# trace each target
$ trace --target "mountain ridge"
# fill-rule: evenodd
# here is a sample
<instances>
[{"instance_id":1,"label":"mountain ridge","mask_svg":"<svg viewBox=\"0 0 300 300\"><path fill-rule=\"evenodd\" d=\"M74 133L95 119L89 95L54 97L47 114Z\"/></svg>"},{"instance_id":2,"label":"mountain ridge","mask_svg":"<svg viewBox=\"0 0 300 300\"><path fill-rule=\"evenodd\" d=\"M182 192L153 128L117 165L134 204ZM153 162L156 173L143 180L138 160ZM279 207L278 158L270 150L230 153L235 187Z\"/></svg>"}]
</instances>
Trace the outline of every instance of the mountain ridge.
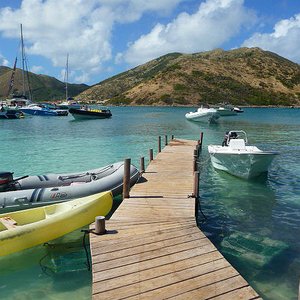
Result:
<instances>
[{"instance_id":1,"label":"mountain ridge","mask_svg":"<svg viewBox=\"0 0 300 300\"><path fill-rule=\"evenodd\" d=\"M239 105L300 105L300 66L277 54L257 48L240 48L227 51L221 49L191 54L171 53L160 57L125 72L121 73L94 85L77 96L77 99L85 99L101 101L106 100L107 104L116 105L199 105L203 103L211 103L228 102Z\"/></svg>"},{"instance_id":2,"label":"mountain ridge","mask_svg":"<svg viewBox=\"0 0 300 300\"><path fill-rule=\"evenodd\" d=\"M289 60L275 53L257 48L238 48L233 50L213 49L215 50L189 54L184 54L176 52L167 54L131 69L106 79L92 86L81 84L68 84L69 96L74 97L79 101L85 102L92 101L97 102L102 101L109 105L150 105L197 106L205 103L214 104L222 102L229 102L236 105L247 106L300 106L300 65ZM61 100L65 98L65 83L46 75L39 75L29 72L29 76L33 94L33 101L50 101ZM11 68L4 66L0 67L0 98L5 99L12 72ZM21 94L22 78L21 70L16 68L13 93Z\"/></svg>"},{"instance_id":3,"label":"mountain ridge","mask_svg":"<svg viewBox=\"0 0 300 300\"><path fill-rule=\"evenodd\" d=\"M29 81L33 97L32 98L33 101L45 101L60 100L65 99L65 84L54 77L49 76L41 74L35 74L31 72L28 72ZM9 97L7 94L12 73L13 69L4 66L0 66L0 98L5 99ZM15 72L14 79L14 83L13 88L10 94L14 94L19 95L23 94L23 88L22 69L17 68ZM84 84L72 84L68 83L68 93L70 97L74 97L89 87L88 85ZM28 87L24 90L28 93Z\"/></svg>"}]
</instances>

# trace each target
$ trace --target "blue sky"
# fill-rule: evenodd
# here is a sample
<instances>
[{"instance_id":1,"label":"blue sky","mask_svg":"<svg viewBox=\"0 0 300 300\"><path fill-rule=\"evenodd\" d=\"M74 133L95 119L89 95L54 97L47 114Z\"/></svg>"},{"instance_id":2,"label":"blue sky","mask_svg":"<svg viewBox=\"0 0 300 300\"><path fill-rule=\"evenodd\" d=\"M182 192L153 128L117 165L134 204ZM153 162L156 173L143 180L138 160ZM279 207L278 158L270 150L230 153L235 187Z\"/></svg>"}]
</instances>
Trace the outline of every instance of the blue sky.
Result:
<instances>
[{"instance_id":1,"label":"blue sky","mask_svg":"<svg viewBox=\"0 0 300 300\"><path fill-rule=\"evenodd\" d=\"M228 50L239 47L257 47L274 52L295 62L300 63L300 0L107 0L0 0L0 65L12 67L15 57L19 55L20 23L23 23L23 31L29 67L32 72L48 75L63 81L67 54L69 52L69 81L75 83L85 83L91 85L160 56L171 52L192 53L221 48Z\"/></svg>"}]
</instances>

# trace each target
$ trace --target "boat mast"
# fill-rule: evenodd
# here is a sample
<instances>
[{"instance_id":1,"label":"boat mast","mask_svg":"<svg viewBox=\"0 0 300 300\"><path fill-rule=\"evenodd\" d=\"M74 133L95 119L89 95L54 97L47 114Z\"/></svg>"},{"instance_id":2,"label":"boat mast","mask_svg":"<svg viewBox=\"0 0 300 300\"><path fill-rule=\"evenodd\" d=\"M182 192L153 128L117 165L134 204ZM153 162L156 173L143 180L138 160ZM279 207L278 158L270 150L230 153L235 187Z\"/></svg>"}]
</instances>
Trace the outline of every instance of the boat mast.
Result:
<instances>
[{"instance_id":1,"label":"boat mast","mask_svg":"<svg viewBox=\"0 0 300 300\"><path fill-rule=\"evenodd\" d=\"M23 36L22 24L20 24L21 34L21 49L22 65L22 74L23 90L23 95L25 96L25 67L25 56Z\"/></svg>"},{"instance_id":2,"label":"boat mast","mask_svg":"<svg viewBox=\"0 0 300 300\"><path fill-rule=\"evenodd\" d=\"M69 68L68 64L69 54L67 54L66 68L65 75L65 82L66 98L66 102L68 99L68 66Z\"/></svg>"},{"instance_id":3,"label":"boat mast","mask_svg":"<svg viewBox=\"0 0 300 300\"><path fill-rule=\"evenodd\" d=\"M27 86L29 98L30 99L32 100L32 93L30 85L30 81L28 67L25 51L24 41L23 36L22 24L20 24L21 32L21 47L22 65L22 72L23 90L23 96L27 97L26 96L26 80L27 82Z\"/></svg>"}]
</instances>

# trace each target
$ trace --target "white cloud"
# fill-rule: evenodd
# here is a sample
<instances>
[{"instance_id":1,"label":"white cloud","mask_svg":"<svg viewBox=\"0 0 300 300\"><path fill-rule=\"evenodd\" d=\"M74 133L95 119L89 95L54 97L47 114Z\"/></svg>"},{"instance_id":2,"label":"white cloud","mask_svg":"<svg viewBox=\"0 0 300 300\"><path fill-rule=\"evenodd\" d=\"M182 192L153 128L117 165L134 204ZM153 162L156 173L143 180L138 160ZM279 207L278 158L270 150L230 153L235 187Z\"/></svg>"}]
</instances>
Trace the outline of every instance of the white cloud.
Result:
<instances>
[{"instance_id":1,"label":"white cloud","mask_svg":"<svg viewBox=\"0 0 300 300\"><path fill-rule=\"evenodd\" d=\"M38 74L42 73L44 70L43 66L37 66L35 65L31 67L30 70L32 72Z\"/></svg>"},{"instance_id":2,"label":"white cloud","mask_svg":"<svg viewBox=\"0 0 300 300\"><path fill-rule=\"evenodd\" d=\"M129 45L127 52L123 55L123 59L129 63L135 65L143 63L164 54L171 52L178 52L189 53L208 50L219 47L226 42L239 33L242 26L245 26L255 21L256 17L253 11L246 9L243 4L243 0L208 0L200 4L197 12L193 14L183 13L179 14L176 19L166 25L160 24L156 24L150 33L143 35L137 40Z\"/></svg>"},{"instance_id":3,"label":"white cloud","mask_svg":"<svg viewBox=\"0 0 300 300\"><path fill-rule=\"evenodd\" d=\"M300 63L300 49L299 45L300 37L300 13L289 19L282 20L275 24L273 33L256 33L253 35L243 43L243 46L250 47L259 47L265 50L271 51L281 55L293 61Z\"/></svg>"},{"instance_id":4,"label":"white cloud","mask_svg":"<svg viewBox=\"0 0 300 300\"><path fill-rule=\"evenodd\" d=\"M9 66L9 62L0 52L0 66Z\"/></svg>"},{"instance_id":5,"label":"white cloud","mask_svg":"<svg viewBox=\"0 0 300 300\"><path fill-rule=\"evenodd\" d=\"M69 60L74 70L77 74L73 77L79 80L83 78L88 81L91 76L100 72L102 68L103 63L112 59L112 47L111 43L112 31L116 22L121 23L127 23L136 21L141 18L144 13L149 12L153 12L163 14L170 12L178 3L186 0L87 0L23 0L20 9L4 8L0 9L0 32L6 37L16 38L19 37L19 22L23 24L23 30L27 53L43 56L51 60L53 65L63 67L65 64L67 53L71 54Z\"/></svg>"}]
</instances>

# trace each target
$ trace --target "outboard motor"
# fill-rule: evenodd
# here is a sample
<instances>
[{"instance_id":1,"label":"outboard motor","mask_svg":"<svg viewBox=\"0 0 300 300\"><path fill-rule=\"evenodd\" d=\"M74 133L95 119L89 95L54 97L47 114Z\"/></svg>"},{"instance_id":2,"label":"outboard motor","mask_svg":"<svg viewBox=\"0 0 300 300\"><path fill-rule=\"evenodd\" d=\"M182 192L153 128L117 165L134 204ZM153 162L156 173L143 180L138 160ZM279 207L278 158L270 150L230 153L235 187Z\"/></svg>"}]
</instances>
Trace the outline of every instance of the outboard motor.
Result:
<instances>
[{"instance_id":1,"label":"outboard motor","mask_svg":"<svg viewBox=\"0 0 300 300\"><path fill-rule=\"evenodd\" d=\"M9 189L10 185L14 180L13 179L13 173L11 172L1 172L0 170L0 192L1 192L5 191Z\"/></svg>"}]
</instances>

